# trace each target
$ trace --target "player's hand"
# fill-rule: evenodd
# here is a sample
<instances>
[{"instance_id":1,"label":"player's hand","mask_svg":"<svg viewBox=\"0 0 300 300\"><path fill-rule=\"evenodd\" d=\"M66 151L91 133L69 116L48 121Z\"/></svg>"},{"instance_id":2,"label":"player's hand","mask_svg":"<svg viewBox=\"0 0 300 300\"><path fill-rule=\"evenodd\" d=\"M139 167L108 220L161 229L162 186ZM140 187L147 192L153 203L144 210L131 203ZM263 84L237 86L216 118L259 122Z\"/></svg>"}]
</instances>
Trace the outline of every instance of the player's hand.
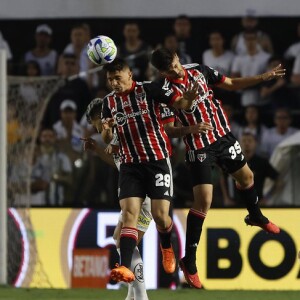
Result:
<instances>
[{"instance_id":1,"label":"player's hand","mask_svg":"<svg viewBox=\"0 0 300 300\"><path fill-rule=\"evenodd\" d=\"M105 150L104 150L106 154L111 154L120 152L119 151L119 146L109 144Z\"/></svg>"},{"instance_id":2,"label":"player's hand","mask_svg":"<svg viewBox=\"0 0 300 300\"><path fill-rule=\"evenodd\" d=\"M210 123L204 122L200 122L202 123L197 123L199 124L189 126L190 128L190 133L193 134L202 133L207 134L209 130L210 131L214 129L214 127L212 127Z\"/></svg>"},{"instance_id":3,"label":"player's hand","mask_svg":"<svg viewBox=\"0 0 300 300\"><path fill-rule=\"evenodd\" d=\"M198 82L195 82L192 88L191 83L190 84L187 90L183 92L183 98L187 100L192 101L196 99L198 97L199 93L199 86Z\"/></svg>"},{"instance_id":4,"label":"player's hand","mask_svg":"<svg viewBox=\"0 0 300 300\"><path fill-rule=\"evenodd\" d=\"M89 137L90 138L79 138L84 142L83 149L84 147L84 151L91 150L91 151L95 151L97 147L97 144L95 140Z\"/></svg>"},{"instance_id":5,"label":"player's hand","mask_svg":"<svg viewBox=\"0 0 300 300\"><path fill-rule=\"evenodd\" d=\"M280 64L273 69L272 70L262 74L261 77L263 81L267 81L271 80L275 78L279 78L284 76L286 71L286 69L283 69L281 64Z\"/></svg>"},{"instance_id":6,"label":"player's hand","mask_svg":"<svg viewBox=\"0 0 300 300\"><path fill-rule=\"evenodd\" d=\"M115 122L113 118L107 118L107 120L106 118L104 122L103 120L103 128L107 130L108 129L112 128L115 124Z\"/></svg>"}]
</instances>

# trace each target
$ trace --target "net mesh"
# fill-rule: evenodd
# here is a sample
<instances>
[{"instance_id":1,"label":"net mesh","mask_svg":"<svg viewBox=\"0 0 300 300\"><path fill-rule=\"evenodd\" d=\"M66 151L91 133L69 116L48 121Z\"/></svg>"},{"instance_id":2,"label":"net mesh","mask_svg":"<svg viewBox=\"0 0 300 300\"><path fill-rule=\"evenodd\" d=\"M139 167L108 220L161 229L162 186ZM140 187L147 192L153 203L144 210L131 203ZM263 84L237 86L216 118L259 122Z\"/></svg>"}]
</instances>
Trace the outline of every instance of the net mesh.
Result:
<instances>
[{"instance_id":1,"label":"net mesh","mask_svg":"<svg viewBox=\"0 0 300 300\"><path fill-rule=\"evenodd\" d=\"M31 223L30 212L30 208L32 204L32 200L30 188L32 166L34 162L35 147L43 116L51 96L66 82L58 77L8 77L7 127L8 131L7 158L7 179L9 216L8 219L8 283L16 286L47 287L51 287L48 277L40 261L36 244L36 234Z\"/></svg>"}]
</instances>

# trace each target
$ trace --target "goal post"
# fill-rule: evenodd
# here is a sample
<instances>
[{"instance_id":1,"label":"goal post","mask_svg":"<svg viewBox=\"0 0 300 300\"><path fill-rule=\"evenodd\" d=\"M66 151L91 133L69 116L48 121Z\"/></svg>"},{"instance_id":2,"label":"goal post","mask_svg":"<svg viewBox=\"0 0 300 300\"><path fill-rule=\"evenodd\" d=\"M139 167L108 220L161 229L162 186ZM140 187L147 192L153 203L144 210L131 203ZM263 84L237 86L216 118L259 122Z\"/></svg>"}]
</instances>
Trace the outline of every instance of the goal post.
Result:
<instances>
[{"instance_id":1,"label":"goal post","mask_svg":"<svg viewBox=\"0 0 300 300\"><path fill-rule=\"evenodd\" d=\"M7 108L7 67L6 54L5 50L0 50L0 284L7 284L7 157L6 153L7 145L7 114L6 116Z\"/></svg>"}]
</instances>

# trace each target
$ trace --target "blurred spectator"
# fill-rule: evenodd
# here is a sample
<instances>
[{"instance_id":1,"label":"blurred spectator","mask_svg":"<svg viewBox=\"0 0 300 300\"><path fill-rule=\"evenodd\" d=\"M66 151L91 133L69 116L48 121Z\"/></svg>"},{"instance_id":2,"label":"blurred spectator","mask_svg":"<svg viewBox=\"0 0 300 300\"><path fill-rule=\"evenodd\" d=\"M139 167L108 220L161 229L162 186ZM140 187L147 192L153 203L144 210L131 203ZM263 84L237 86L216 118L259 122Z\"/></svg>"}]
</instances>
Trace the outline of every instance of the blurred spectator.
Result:
<instances>
[{"instance_id":1,"label":"blurred spectator","mask_svg":"<svg viewBox=\"0 0 300 300\"><path fill-rule=\"evenodd\" d=\"M66 201L66 190L70 188L72 180L72 167L71 162L66 154L65 154L58 149L56 143L56 135L53 129L49 128L46 128L41 131L39 139L40 143L36 151L35 164L33 165L31 183L32 198L31 205L48 206L63 206L66 202L70 202L70 200Z\"/></svg>"},{"instance_id":2,"label":"blurred spectator","mask_svg":"<svg viewBox=\"0 0 300 300\"><path fill-rule=\"evenodd\" d=\"M271 179L276 182L273 191L266 197L270 197L274 193L278 192L281 185L279 178L278 173L271 165L268 160L258 155L256 147L257 143L255 136L248 132L244 132L241 137L240 142L242 149L248 164L254 175L254 180L258 198L262 203L266 202L266 198L263 194L263 186L267 177ZM223 174L221 181L221 187L223 194L224 206L229 206L236 205L240 206L243 202L243 199L239 199L235 190L236 189L234 181L231 176L227 174Z\"/></svg>"},{"instance_id":3,"label":"blurred spectator","mask_svg":"<svg viewBox=\"0 0 300 300\"><path fill-rule=\"evenodd\" d=\"M56 133L59 146L62 151L68 155L72 162L73 162L81 156L82 152L82 144L80 138L84 136L84 131L76 120L77 106L75 102L71 100L67 99L62 102L60 106L61 116L61 120L58 121L52 126Z\"/></svg>"},{"instance_id":4,"label":"blurred spectator","mask_svg":"<svg viewBox=\"0 0 300 300\"><path fill-rule=\"evenodd\" d=\"M292 118L288 109L286 108L279 108L275 111L274 120L275 127L265 130L262 136L261 141L261 149L264 154L269 158L272 154L277 145L285 139L297 131L297 128L291 127Z\"/></svg>"},{"instance_id":5,"label":"blurred spectator","mask_svg":"<svg viewBox=\"0 0 300 300\"><path fill-rule=\"evenodd\" d=\"M295 86L300 87L300 52L296 57L295 61L294 62L292 71L291 80L291 84L292 82Z\"/></svg>"},{"instance_id":6,"label":"blurred spectator","mask_svg":"<svg viewBox=\"0 0 300 300\"><path fill-rule=\"evenodd\" d=\"M191 21L189 17L185 15L179 15L175 20L173 25L173 29L179 43L179 48L180 52L182 55L186 54L190 56L194 63L195 62L200 62L201 60L201 54L202 52L200 47L201 45L200 43L201 39L196 35L195 34L196 38L193 38L192 29L192 25Z\"/></svg>"},{"instance_id":7,"label":"blurred spectator","mask_svg":"<svg viewBox=\"0 0 300 300\"><path fill-rule=\"evenodd\" d=\"M241 20L242 30L240 33L233 37L231 47L234 52L239 55L247 53L247 48L245 38L245 33L250 33L257 32L257 42L256 47L258 51L262 50L269 53L273 53L273 48L271 38L266 33L261 31L258 29L259 21L254 10L248 9L245 16Z\"/></svg>"},{"instance_id":8,"label":"blurred spectator","mask_svg":"<svg viewBox=\"0 0 300 300\"><path fill-rule=\"evenodd\" d=\"M297 41L288 47L288 48L284 53L284 58L287 60L292 60L296 58L299 53L300 55L300 22L298 22L297 27Z\"/></svg>"},{"instance_id":9,"label":"blurred spectator","mask_svg":"<svg viewBox=\"0 0 300 300\"><path fill-rule=\"evenodd\" d=\"M282 106L283 104L282 102L284 98L285 100L285 106L287 101L291 98L291 95L287 87L287 83L285 78L279 78L269 81L263 83L261 88L260 91L261 103L266 104L270 104L271 107L277 109L275 108ZM269 59L268 63L267 70L271 70L278 66L279 64L283 65L282 61L279 57L273 56Z\"/></svg>"},{"instance_id":10,"label":"blurred spectator","mask_svg":"<svg viewBox=\"0 0 300 300\"><path fill-rule=\"evenodd\" d=\"M13 56L10 47L8 43L4 38L1 31L0 32L0 49L4 49L6 52L7 61L8 65L8 74L11 74L12 68L12 63Z\"/></svg>"},{"instance_id":11,"label":"blurred spectator","mask_svg":"<svg viewBox=\"0 0 300 300\"><path fill-rule=\"evenodd\" d=\"M84 115L86 108L89 103L91 98L91 94L86 81L79 77L72 80L66 81L64 85L52 96L47 107L44 118L43 123L44 127L51 127L60 117L60 110L59 108L62 102L66 99L71 99L75 102L77 109L77 121L80 121L81 117ZM78 73L79 68L78 63L74 54L63 54L62 58L61 71L61 75L66 78L67 78Z\"/></svg>"},{"instance_id":12,"label":"blurred spectator","mask_svg":"<svg viewBox=\"0 0 300 300\"><path fill-rule=\"evenodd\" d=\"M32 61L37 61L40 66L41 75L52 75L56 74L57 58L57 54L56 50L51 49L50 47L52 35L52 30L47 24L43 24L36 27L35 38L35 48L34 48L26 53L24 58L25 62Z\"/></svg>"},{"instance_id":13,"label":"blurred spectator","mask_svg":"<svg viewBox=\"0 0 300 300\"><path fill-rule=\"evenodd\" d=\"M146 42L141 39L140 34L140 28L137 22L127 22L124 26L123 30L124 42L118 48L118 55L126 60L130 67L133 73L133 77L138 81L143 81L147 79L146 74L147 69L149 61L149 56L151 53L151 48Z\"/></svg>"},{"instance_id":14,"label":"blurred spectator","mask_svg":"<svg viewBox=\"0 0 300 300\"><path fill-rule=\"evenodd\" d=\"M7 135L8 147L15 145L15 144L21 140L22 134L21 129L21 125L17 117L17 109L15 103L12 103L12 101L8 101L7 106Z\"/></svg>"},{"instance_id":15,"label":"blurred spectator","mask_svg":"<svg viewBox=\"0 0 300 300\"><path fill-rule=\"evenodd\" d=\"M299 186L300 178L300 129L297 132L287 138L278 145L274 150L270 161L279 173L280 178L283 183L282 188L278 193L274 193L268 197L267 205L274 206L298 206L299 208L300 202L300 184ZM274 189L272 181L267 180L264 187L264 192L268 194L270 190Z\"/></svg>"},{"instance_id":16,"label":"blurred spectator","mask_svg":"<svg viewBox=\"0 0 300 300\"><path fill-rule=\"evenodd\" d=\"M234 55L232 51L224 49L224 45L225 41L223 35L220 31L212 31L209 35L209 41L210 49L205 50L203 54L203 58L202 60L203 64L208 66L218 71L226 76L230 76L232 63L234 58Z\"/></svg>"},{"instance_id":17,"label":"blurred spectator","mask_svg":"<svg viewBox=\"0 0 300 300\"><path fill-rule=\"evenodd\" d=\"M30 78L27 79L29 80L24 80L21 84L20 82L19 91L20 95L25 104L29 105L29 106L37 104L40 100L38 92L37 84L34 80L30 80ZM37 61L32 60L25 63L25 66L24 75L28 77L36 77L40 76L41 74L40 66Z\"/></svg>"},{"instance_id":18,"label":"blurred spectator","mask_svg":"<svg viewBox=\"0 0 300 300\"><path fill-rule=\"evenodd\" d=\"M234 118L235 112L233 105L232 106L231 102L224 102L223 104L223 108L225 111L227 117L228 123L229 121L231 131L233 135L234 135L237 139L241 129L241 125L237 122L236 122Z\"/></svg>"},{"instance_id":19,"label":"blurred spectator","mask_svg":"<svg viewBox=\"0 0 300 300\"><path fill-rule=\"evenodd\" d=\"M256 32L246 32L244 33L246 48L246 54L236 56L233 62L232 68L232 72L231 77L241 77L254 76L265 72L270 54L266 53L267 52L257 50L258 41ZM263 103L260 98L259 90L259 86L255 86L244 90L241 93L241 102L242 106L255 105L262 105Z\"/></svg>"},{"instance_id":20,"label":"blurred spectator","mask_svg":"<svg viewBox=\"0 0 300 300\"><path fill-rule=\"evenodd\" d=\"M257 143L256 148L257 154L259 154L262 152L261 145L261 141L262 137L267 129L267 127L261 123L260 112L259 107L258 107L254 105L250 105L245 108L244 123L241 127L237 137L239 141L242 138L243 134L248 133L252 134L255 138Z\"/></svg>"},{"instance_id":21,"label":"blurred spectator","mask_svg":"<svg viewBox=\"0 0 300 300\"><path fill-rule=\"evenodd\" d=\"M84 23L78 24L72 27L70 35L70 42L64 49L62 54L59 59L58 70L58 74L63 75L63 58L65 54L74 55L77 61L79 67L78 71L85 72L89 70L91 65L87 54L86 49L87 44L90 39L90 29L88 25ZM87 78L87 75L82 77Z\"/></svg>"},{"instance_id":22,"label":"blurred spectator","mask_svg":"<svg viewBox=\"0 0 300 300\"><path fill-rule=\"evenodd\" d=\"M166 35L164 39L163 47L173 52L176 52L179 58L181 64L188 64L192 62L191 58L188 54L180 52L179 44L177 38L175 34L171 33L171 34Z\"/></svg>"},{"instance_id":23,"label":"blurred spectator","mask_svg":"<svg viewBox=\"0 0 300 300\"><path fill-rule=\"evenodd\" d=\"M224 48L224 37L220 31L212 31L209 35L209 44L211 48L206 50L203 54L202 63L218 71L226 76L230 76L232 64L234 57L234 53ZM235 108L238 104L238 98L236 92L229 91L215 87L214 90L216 99L221 99L226 102L233 101Z\"/></svg>"}]
</instances>

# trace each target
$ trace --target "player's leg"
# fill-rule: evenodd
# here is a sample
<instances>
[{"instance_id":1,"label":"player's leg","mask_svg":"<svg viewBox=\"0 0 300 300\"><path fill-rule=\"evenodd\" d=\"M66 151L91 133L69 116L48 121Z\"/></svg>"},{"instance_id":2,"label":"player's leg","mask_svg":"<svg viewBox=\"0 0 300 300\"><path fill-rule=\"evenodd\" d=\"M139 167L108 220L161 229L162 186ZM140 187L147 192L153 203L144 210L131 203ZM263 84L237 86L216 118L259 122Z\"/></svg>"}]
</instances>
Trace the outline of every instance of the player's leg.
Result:
<instances>
[{"instance_id":1,"label":"player's leg","mask_svg":"<svg viewBox=\"0 0 300 300\"><path fill-rule=\"evenodd\" d=\"M129 269L131 265L132 255L137 244L138 236L137 223L141 208L141 205L145 197L145 194L143 190L143 185L141 181L143 176L137 166L130 164L131 165L122 164L120 168L119 179L119 185L120 193L119 191L120 204L122 211L122 216L123 226L120 233L120 266L112 270L111 274L112 280L130 282L134 280L134 274Z\"/></svg>"},{"instance_id":2,"label":"player's leg","mask_svg":"<svg viewBox=\"0 0 300 300\"><path fill-rule=\"evenodd\" d=\"M135 275L135 279L130 285L130 289L129 287L128 296L131 289L132 294L129 295L134 299L144 300L148 300L145 283L143 269L143 263L138 247L136 247L133 254L131 265L131 269ZM138 220L137 226L138 232L138 243L141 241L143 236L147 230L149 226L152 219L151 210L151 203L150 198L146 197L143 203Z\"/></svg>"},{"instance_id":3,"label":"player's leg","mask_svg":"<svg viewBox=\"0 0 300 300\"><path fill-rule=\"evenodd\" d=\"M174 273L176 266L176 261L171 242L171 235L173 226L173 222L169 214L170 204L173 194L173 185L172 170L169 158L160 160L147 164L147 193L151 199L151 212L157 228L160 238L160 243L162 254L163 266L166 273Z\"/></svg>"},{"instance_id":4,"label":"player's leg","mask_svg":"<svg viewBox=\"0 0 300 300\"><path fill-rule=\"evenodd\" d=\"M128 284L128 292L125 300L132 300L137 299L144 300L148 300L144 279L143 272L143 263L138 247L135 247L132 258L130 270L135 274L135 280L129 283ZM121 212L119 221L114 231L113 237L115 241L118 253L120 254L119 243L121 230L123 226L122 219L122 214ZM141 241L145 232L138 229L138 243ZM138 227L139 229L139 224Z\"/></svg>"},{"instance_id":5,"label":"player's leg","mask_svg":"<svg viewBox=\"0 0 300 300\"><path fill-rule=\"evenodd\" d=\"M280 229L266 218L259 209L257 193L255 189L253 173L248 166L239 143L233 135L229 133L218 141L214 147L214 151L218 152L218 162L221 168L231 175L236 181L237 192L240 199L242 199L246 205L249 215L245 218L245 222L249 225L258 226L268 232L275 233L279 233Z\"/></svg>"},{"instance_id":6,"label":"player's leg","mask_svg":"<svg viewBox=\"0 0 300 300\"><path fill-rule=\"evenodd\" d=\"M166 273L173 273L176 268L176 261L174 253L171 242L171 235L173 227L173 222L169 214L170 205L170 201L165 199L152 199L152 206L151 206L153 218L156 224L156 227L159 234L160 240L160 246L162 253L162 261L164 269Z\"/></svg>"},{"instance_id":7,"label":"player's leg","mask_svg":"<svg viewBox=\"0 0 300 300\"><path fill-rule=\"evenodd\" d=\"M242 168L231 174L236 181L237 192L242 200L243 199L246 205L249 215L246 216L245 221L247 225L258 226L265 230L266 232L273 233L279 233L280 229L274 224L267 219L262 213L259 206L258 201L257 193L255 188L253 171L252 172L246 163Z\"/></svg>"},{"instance_id":8,"label":"player's leg","mask_svg":"<svg viewBox=\"0 0 300 300\"><path fill-rule=\"evenodd\" d=\"M136 227L141 206L142 198L136 197L123 198L125 199L120 200L120 204L122 211L123 226L120 232L120 240L119 244L120 248L120 266L112 270L111 274L111 278L117 281L132 282L135 278L133 272L130 270L133 253L137 245L138 237L138 231Z\"/></svg>"},{"instance_id":9,"label":"player's leg","mask_svg":"<svg viewBox=\"0 0 300 300\"><path fill-rule=\"evenodd\" d=\"M208 150L203 151L197 150L199 151L192 151L188 153L186 159L192 175L194 201L192 206L188 213L187 220L185 251L185 256L180 260L179 264L183 272L188 283L195 288L201 288L202 286L198 274L196 264L196 255L199 242L200 242L203 224L207 213L211 205L213 189L212 180L211 163L212 159Z\"/></svg>"}]
</instances>

